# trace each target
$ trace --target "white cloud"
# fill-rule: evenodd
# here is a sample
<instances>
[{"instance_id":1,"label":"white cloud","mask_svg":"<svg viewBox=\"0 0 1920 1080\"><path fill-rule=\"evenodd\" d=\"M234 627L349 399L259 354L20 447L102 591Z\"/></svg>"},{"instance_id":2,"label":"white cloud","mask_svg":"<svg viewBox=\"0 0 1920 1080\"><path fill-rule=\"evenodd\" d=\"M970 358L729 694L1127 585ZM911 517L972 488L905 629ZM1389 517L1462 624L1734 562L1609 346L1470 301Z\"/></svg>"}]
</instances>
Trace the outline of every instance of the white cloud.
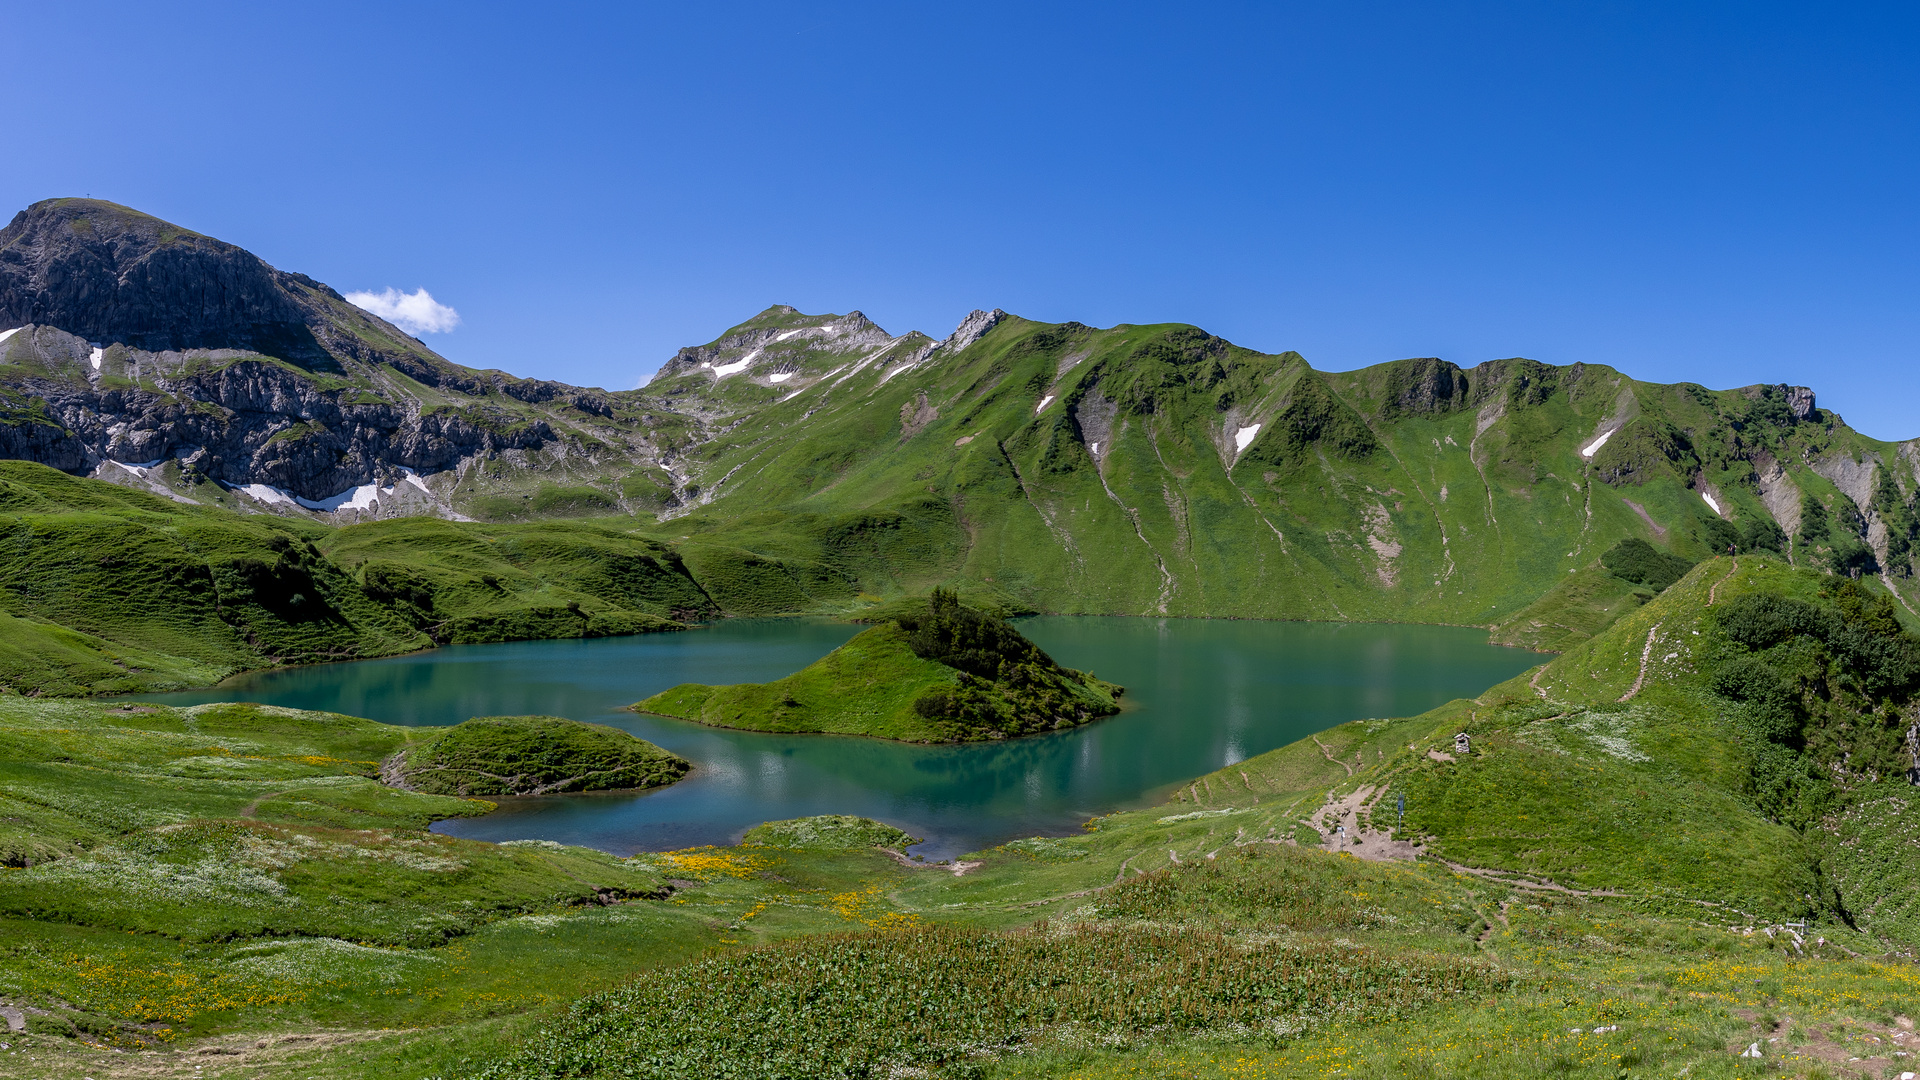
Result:
<instances>
[{"instance_id":1,"label":"white cloud","mask_svg":"<svg viewBox=\"0 0 1920 1080\"><path fill-rule=\"evenodd\" d=\"M453 308L438 302L423 288L409 294L390 287L379 293L362 291L345 293L345 300L390 322L410 334L447 332L455 328L461 319Z\"/></svg>"}]
</instances>

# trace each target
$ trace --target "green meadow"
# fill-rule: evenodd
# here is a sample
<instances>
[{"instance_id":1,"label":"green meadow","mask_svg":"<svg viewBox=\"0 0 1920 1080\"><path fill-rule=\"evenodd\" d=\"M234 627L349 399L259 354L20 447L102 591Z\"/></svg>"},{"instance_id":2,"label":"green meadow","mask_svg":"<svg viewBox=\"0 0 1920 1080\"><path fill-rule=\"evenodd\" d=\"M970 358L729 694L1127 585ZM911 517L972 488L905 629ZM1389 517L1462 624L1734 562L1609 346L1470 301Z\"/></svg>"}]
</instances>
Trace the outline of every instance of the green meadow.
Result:
<instances>
[{"instance_id":1,"label":"green meadow","mask_svg":"<svg viewBox=\"0 0 1920 1080\"><path fill-rule=\"evenodd\" d=\"M85 701L1 701L9 869L0 873L0 996L35 1009L0 1061L0 1076L200 1075L287 1077L869 1076L1526 1077L1898 1075L1919 1001L1905 779L1883 771L1901 750L1920 654L1887 595L1760 554L1708 560L1589 640L1515 680L1417 717L1355 721L1196 779L1157 805L1095 818L1079 836L1032 838L932 865L899 853L914 838L858 818L769 822L735 846L618 857L546 842L478 843L425 832L431 819L489 809L484 800L393 789L377 782L379 763L438 735L338 716L252 706L152 707Z\"/></svg>"}]
</instances>

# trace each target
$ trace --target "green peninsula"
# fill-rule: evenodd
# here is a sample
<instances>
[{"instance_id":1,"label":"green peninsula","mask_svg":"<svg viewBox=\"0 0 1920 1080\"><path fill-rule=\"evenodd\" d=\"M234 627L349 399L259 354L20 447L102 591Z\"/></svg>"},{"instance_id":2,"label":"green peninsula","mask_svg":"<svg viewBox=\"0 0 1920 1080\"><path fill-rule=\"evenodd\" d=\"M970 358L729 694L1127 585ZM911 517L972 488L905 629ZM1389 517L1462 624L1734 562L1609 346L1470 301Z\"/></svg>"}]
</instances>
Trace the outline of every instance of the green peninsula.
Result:
<instances>
[{"instance_id":1,"label":"green peninsula","mask_svg":"<svg viewBox=\"0 0 1920 1080\"><path fill-rule=\"evenodd\" d=\"M937 588L927 601L872 627L804 670L772 683L717 686L684 683L636 704L635 710L720 726L779 732L821 732L862 735L916 742L957 742L1001 739L1072 727L1116 713L1121 687L1058 664L1001 617L962 604L953 592Z\"/></svg>"}]
</instances>

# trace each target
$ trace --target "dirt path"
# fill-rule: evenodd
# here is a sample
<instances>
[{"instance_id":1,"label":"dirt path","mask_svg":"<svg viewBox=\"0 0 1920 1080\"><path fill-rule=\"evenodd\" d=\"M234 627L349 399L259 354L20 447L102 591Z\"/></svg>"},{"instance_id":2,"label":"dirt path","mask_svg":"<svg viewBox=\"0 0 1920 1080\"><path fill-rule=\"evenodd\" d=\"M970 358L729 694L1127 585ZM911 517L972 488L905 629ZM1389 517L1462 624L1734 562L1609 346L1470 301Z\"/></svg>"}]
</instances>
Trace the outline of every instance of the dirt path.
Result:
<instances>
[{"instance_id":1,"label":"dirt path","mask_svg":"<svg viewBox=\"0 0 1920 1080\"><path fill-rule=\"evenodd\" d=\"M1529 680L1529 684L1537 695L1542 699L1546 699L1548 695L1547 691L1539 685L1539 681L1541 677L1545 673L1546 665L1542 665L1533 675Z\"/></svg>"},{"instance_id":2,"label":"dirt path","mask_svg":"<svg viewBox=\"0 0 1920 1080\"><path fill-rule=\"evenodd\" d=\"M243 819L251 819L255 817L260 806L265 802L293 794L301 789L290 789L263 794L255 798L240 810L239 817Z\"/></svg>"},{"instance_id":3,"label":"dirt path","mask_svg":"<svg viewBox=\"0 0 1920 1080\"><path fill-rule=\"evenodd\" d=\"M1710 589L1709 602L1710 607L1717 603L1717 594L1720 587L1737 573L1739 568L1737 555L1732 561L1732 568L1728 573L1716 581Z\"/></svg>"},{"instance_id":4,"label":"dirt path","mask_svg":"<svg viewBox=\"0 0 1920 1080\"><path fill-rule=\"evenodd\" d=\"M1418 858L1424 849L1410 841L1393 839L1390 831L1363 828L1359 822L1359 812L1370 804L1379 790L1369 785L1363 785L1343 798L1335 799L1330 796L1327 803L1307 822L1322 836L1326 850L1337 853L1346 853L1367 861L1406 861Z\"/></svg>"},{"instance_id":5,"label":"dirt path","mask_svg":"<svg viewBox=\"0 0 1920 1080\"><path fill-rule=\"evenodd\" d=\"M1321 751L1326 759L1343 767L1350 778L1356 773L1353 766L1336 757L1332 751L1315 736L1310 736Z\"/></svg>"},{"instance_id":6,"label":"dirt path","mask_svg":"<svg viewBox=\"0 0 1920 1080\"><path fill-rule=\"evenodd\" d=\"M945 870L958 877L984 865L984 861L955 860L950 863L943 862L929 863L922 860L917 861L901 852L886 848L877 849L906 869L919 871L932 869Z\"/></svg>"},{"instance_id":7,"label":"dirt path","mask_svg":"<svg viewBox=\"0 0 1920 1080\"><path fill-rule=\"evenodd\" d=\"M1617 700L1621 702L1627 702L1636 696L1642 688L1647 674L1647 669L1654 646L1657 634L1662 624L1656 623L1649 631L1640 662L1639 671L1635 681L1630 689Z\"/></svg>"},{"instance_id":8,"label":"dirt path","mask_svg":"<svg viewBox=\"0 0 1920 1080\"><path fill-rule=\"evenodd\" d=\"M36 1055L41 1063L30 1075L54 1074L87 1077L91 1080L143 1080L166 1077L197 1076L258 1075L252 1070L275 1069L278 1075L306 1075L305 1068L321 1069L320 1061L350 1046L409 1034L417 1028L370 1031L298 1031L267 1034L238 1034L186 1041L165 1048L123 1052L65 1040Z\"/></svg>"},{"instance_id":9,"label":"dirt path","mask_svg":"<svg viewBox=\"0 0 1920 1080\"><path fill-rule=\"evenodd\" d=\"M1466 866L1443 858L1435 857L1436 861L1454 871L1479 877L1485 880L1515 888L1552 892L1585 897L1621 897L1627 894L1610 890L1580 890L1561 885L1550 880L1538 878L1512 871L1504 871Z\"/></svg>"}]
</instances>

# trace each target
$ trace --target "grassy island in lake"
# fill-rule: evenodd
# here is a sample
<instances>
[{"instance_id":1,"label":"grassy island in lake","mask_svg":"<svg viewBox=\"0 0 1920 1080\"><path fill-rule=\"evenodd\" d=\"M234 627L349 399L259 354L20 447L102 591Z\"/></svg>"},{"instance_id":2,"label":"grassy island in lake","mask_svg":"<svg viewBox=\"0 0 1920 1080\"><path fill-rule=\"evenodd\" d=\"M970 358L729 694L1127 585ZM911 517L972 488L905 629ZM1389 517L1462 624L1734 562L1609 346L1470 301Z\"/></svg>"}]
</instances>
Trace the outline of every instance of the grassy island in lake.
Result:
<instances>
[{"instance_id":1,"label":"grassy island in lake","mask_svg":"<svg viewBox=\"0 0 1920 1080\"><path fill-rule=\"evenodd\" d=\"M675 782L689 772L690 762L617 728L547 716L476 717L396 752L382 763L381 778L391 786L436 794L465 796L536 795L659 786Z\"/></svg>"},{"instance_id":2,"label":"grassy island in lake","mask_svg":"<svg viewBox=\"0 0 1920 1080\"><path fill-rule=\"evenodd\" d=\"M772 683L717 686L684 683L636 704L637 710L720 726L779 732L831 732L922 742L980 741L1040 733L1079 725L1116 713L1121 687L1058 664L1001 617L963 605L952 592L937 589L927 602L865 631L806 669Z\"/></svg>"}]
</instances>

